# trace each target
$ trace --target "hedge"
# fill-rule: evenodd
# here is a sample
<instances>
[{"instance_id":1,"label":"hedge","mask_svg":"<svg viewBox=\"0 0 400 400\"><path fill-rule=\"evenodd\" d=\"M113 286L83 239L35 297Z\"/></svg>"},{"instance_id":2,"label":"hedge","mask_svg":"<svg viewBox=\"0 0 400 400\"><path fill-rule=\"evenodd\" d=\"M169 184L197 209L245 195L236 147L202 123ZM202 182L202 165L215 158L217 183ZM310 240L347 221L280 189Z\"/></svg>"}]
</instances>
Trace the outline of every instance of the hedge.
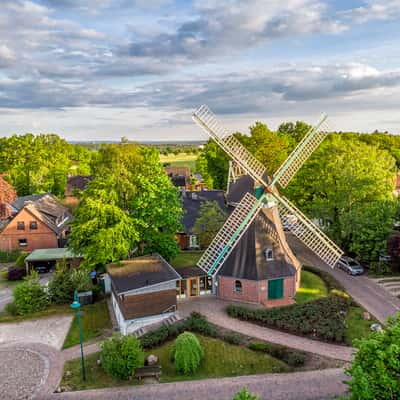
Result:
<instances>
[{"instance_id":1,"label":"hedge","mask_svg":"<svg viewBox=\"0 0 400 400\"><path fill-rule=\"evenodd\" d=\"M244 306L234 305L227 306L227 313L232 317L255 322L261 325L286 331L288 332L332 342L344 343L346 338L346 319L351 303L351 299L343 295L330 294L328 297L319 299L305 303L267 309L251 309Z\"/></svg>"},{"instance_id":2,"label":"hedge","mask_svg":"<svg viewBox=\"0 0 400 400\"><path fill-rule=\"evenodd\" d=\"M21 250L13 250L15 251L8 252L0 251L0 263L5 263L12 262L16 261L21 252L19 251Z\"/></svg>"},{"instance_id":3,"label":"hedge","mask_svg":"<svg viewBox=\"0 0 400 400\"><path fill-rule=\"evenodd\" d=\"M305 271L311 272L317 275L324 281L327 286L329 292L333 291L331 290L345 291L344 287L336 280L333 276L326 272L317 268L305 265L301 268Z\"/></svg>"}]
</instances>

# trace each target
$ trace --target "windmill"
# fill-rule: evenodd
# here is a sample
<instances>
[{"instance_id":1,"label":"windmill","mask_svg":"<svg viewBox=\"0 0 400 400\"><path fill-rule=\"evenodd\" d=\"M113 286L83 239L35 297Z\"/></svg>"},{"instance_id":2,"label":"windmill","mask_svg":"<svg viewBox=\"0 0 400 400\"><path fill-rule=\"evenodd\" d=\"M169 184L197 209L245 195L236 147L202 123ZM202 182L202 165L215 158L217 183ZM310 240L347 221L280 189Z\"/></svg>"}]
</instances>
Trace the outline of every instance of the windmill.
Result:
<instances>
[{"instance_id":1,"label":"windmill","mask_svg":"<svg viewBox=\"0 0 400 400\"><path fill-rule=\"evenodd\" d=\"M215 116L206 105L202 105L193 113L193 119L226 153L239 167L257 183L258 189L255 194L246 193L237 205L196 265L206 272L208 276L215 276L262 209L268 209L278 216L279 221L298 238L322 260L333 268L343 253L341 249L331 240L286 198L278 193L277 184L285 188L297 172L327 135L326 122L327 117L323 115L317 124L309 130L303 139L278 169L272 177L268 176L266 169L239 141L234 135L220 125Z\"/></svg>"}]
</instances>

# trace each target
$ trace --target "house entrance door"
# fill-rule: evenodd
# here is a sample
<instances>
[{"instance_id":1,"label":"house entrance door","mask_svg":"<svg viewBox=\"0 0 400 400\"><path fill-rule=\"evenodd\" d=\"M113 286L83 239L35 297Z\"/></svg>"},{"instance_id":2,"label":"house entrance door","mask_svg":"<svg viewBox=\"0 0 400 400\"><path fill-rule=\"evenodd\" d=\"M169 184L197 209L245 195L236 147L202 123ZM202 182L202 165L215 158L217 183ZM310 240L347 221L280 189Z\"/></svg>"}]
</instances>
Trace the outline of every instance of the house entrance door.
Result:
<instances>
[{"instance_id":1,"label":"house entrance door","mask_svg":"<svg viewBox=\"0 0 400 400\"><path fill-rule=\"evenodd\" d=\"M188 279L189 283L189 290L188 290L190 298L191 297L195 297L199 296L199 278L198 277L194 278Z\"/></svg>"}]
</instances>

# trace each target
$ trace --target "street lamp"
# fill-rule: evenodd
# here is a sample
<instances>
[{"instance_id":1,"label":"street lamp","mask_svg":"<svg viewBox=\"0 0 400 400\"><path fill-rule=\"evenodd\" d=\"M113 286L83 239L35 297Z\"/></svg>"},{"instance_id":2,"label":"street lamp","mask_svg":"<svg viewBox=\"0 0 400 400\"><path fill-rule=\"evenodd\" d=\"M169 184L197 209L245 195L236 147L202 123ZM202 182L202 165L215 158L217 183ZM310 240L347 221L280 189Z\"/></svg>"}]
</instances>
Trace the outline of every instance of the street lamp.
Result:
<instances>
[{"instance_id":1,"label":"street lamp","mask_svg":"<svg viewBox=\"0 0 400 400\"><path fill-rule=\"evenodd\" d=\"M74 296L74 300L72 304L70 305L72 309L76 309L77 311L77 317L79 329L80 337L81 358L82 368L82 374L84 382L86 380L86 376L85 363L83 349L83 334L82 329L81 318L80 309L81 305L78 299L78 293L75 289Z\"/></svg>"}]
</instances>

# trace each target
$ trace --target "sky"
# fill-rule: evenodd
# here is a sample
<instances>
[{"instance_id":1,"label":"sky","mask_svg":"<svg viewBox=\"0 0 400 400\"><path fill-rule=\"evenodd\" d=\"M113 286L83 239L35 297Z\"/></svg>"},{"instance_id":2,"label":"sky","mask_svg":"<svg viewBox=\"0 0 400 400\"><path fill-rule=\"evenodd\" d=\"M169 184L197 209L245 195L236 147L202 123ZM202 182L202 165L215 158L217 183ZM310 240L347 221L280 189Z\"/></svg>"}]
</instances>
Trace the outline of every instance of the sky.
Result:
<instances>
[{"instance_id":1,"label":"sky","mask_svg":"<svg viewBox=\"0 0 400 400\"><path fill-rule=\"evenodd\" d=\"M229 130L245 132L258 119L274 130L283 121L303 120L309 123L315 123L323 112L328 114L331 129L370 132L377 130L400 134L400 0L251 0L30 0L0 0L0 135L35 133L56 133L70 140L119 140L123 135L134 141L204 140L207 136L192 122L191 115L200 104L207 104Z\"/></svg>"}]
</instances>

